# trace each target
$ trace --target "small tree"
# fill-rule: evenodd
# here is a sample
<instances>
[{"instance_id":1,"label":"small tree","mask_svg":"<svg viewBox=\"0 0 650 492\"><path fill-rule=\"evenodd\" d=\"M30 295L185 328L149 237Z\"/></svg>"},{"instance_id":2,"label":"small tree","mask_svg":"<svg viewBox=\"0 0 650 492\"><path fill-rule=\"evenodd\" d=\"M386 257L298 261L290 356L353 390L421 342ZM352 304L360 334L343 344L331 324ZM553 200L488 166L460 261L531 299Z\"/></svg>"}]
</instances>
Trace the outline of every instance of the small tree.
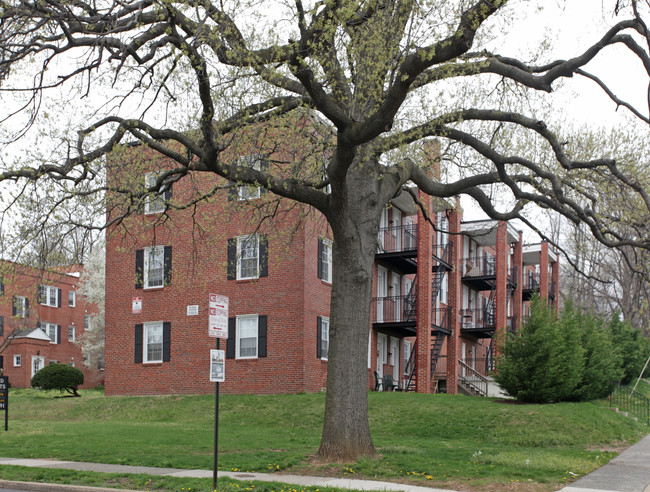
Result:
<instances>
[{"instance_id":1,"label":"small tree","mask_svg":"<svg viewBox=\"0 0 650 492\"><path fill-rule=\"evenodd\" d=\"M553 313L536 297L532 302L530 317L523 324L518 334L508 339L506 343L502 354L497 361L497 372L495 378L499 385L512 396L521 401L530 402L548 402L558 399L559 394L565 394L564 372L562 366L562 340L558 328L558 323Z\"/></svg>"},{"instance_id":2,"label":"small tree","mask_svg":"<svg viewBox=\"0 0 650 492\"><path fill-rule=\"evenodd\" d=\"M37 372L31 380L31 387L47 390L57 389L62 392L66 391L74 396L81 396L76 389L84 382L84 376L81 370L75 367L66 364L56 363L47 366Z\"/></svg>"}]
</instances>

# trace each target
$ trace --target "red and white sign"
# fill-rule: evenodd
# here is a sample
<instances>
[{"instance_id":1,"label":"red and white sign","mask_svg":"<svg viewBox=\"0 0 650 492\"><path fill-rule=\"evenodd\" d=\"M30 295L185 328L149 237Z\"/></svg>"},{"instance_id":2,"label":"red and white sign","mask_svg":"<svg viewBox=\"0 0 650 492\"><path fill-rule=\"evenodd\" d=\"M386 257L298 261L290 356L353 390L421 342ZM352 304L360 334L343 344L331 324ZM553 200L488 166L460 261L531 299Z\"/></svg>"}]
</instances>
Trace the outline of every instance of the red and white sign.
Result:
<instances>
[{"instance_id":1,"label":"red and white sign","mask_svg":"<svg viewBox=\"0 0 650 492\"><path fill-rule=\"evenodd\" d=\"M208 333L210 337L228 339L228 315L229 299L227 296L223 296L211 293L209 296L209 331Z\"/></svg>"},{"instance_id":2,"label":"red and white sign","mask_svg":"<svg viewBox=\"0 0 650 492\"><path fill-rule=\"evenodd\" d=\"M132 314L141 314L142 312L142 297L133 297L132 300Z\"/></svg>"}]
</instances>

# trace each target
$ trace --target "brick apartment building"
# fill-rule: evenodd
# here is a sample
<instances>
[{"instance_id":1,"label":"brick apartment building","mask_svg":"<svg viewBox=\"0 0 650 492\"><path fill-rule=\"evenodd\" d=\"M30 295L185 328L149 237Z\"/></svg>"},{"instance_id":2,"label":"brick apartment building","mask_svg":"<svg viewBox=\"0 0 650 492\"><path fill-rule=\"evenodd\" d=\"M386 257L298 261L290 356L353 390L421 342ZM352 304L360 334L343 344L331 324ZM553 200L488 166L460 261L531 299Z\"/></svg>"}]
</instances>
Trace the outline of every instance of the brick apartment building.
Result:
<instances>
[{"instance_id":1,"label":"brick apartment building","mask_svg":"<svg viewBox=\"0 0 650 492\"><path fill-rule=\"evenodd\" d=\"M138 213L115 223L108 231L106 251L106 300L105 389L107 395L133 394L208 393L215 389L209 381L209 351L216 341L208 336L208 293L229 296L229 338L220 343L226 354L226 381L220 389L228 393L282 393L315 392L325 389L332 263L330 238L324 218L304 205L288 204L258 187L244 186L215 194L210 193L227 182L215 176L190 174L158 197L148 197ZM558 260L545 243L525 246L520 232L507 223L491 221L464 222L458 204L438 203L422 193L420 198L437 222L435 231L405 192L392 201L383 214L374 271L372 308L368 350L368 389L396 387L425 392L480 388L493 355L495 335L520 325L532 292L536 291L553 303L558 301ZM166 161L141 155L148 151L131 149L129 168L142 161L138 176L122 176L119 167L111 175L116 185L151 181ZM268 160L289 162L296 157L282 154L285 150L248 148L229 158L244 160L253 166L268 167ZM109 220L134 203L109 197ZM207 192L211 198L193 207L178 207ZM275 209L275 221L259 220Z\"/></svg>"},{"instance_id":2,"label":"brick apartment building","mask_svg":"<svg viewBox=\"0 0 650 492\"><path fill-rule=\"evenodd\" d=\"M34 374L47 365L58 362L76 366L84 372L85 381L83 388L93 387L101 382L101 372L86 367L80 347L74 343L84 332L84 328L93 310L78 294L82 266L74 266L56 271L46 271L2 260L0 264L0 347L4 347L0 359L0 368L13 387L28 388ZM3 344L9 339L9 344Z\"/></svg>"}]
</instances>

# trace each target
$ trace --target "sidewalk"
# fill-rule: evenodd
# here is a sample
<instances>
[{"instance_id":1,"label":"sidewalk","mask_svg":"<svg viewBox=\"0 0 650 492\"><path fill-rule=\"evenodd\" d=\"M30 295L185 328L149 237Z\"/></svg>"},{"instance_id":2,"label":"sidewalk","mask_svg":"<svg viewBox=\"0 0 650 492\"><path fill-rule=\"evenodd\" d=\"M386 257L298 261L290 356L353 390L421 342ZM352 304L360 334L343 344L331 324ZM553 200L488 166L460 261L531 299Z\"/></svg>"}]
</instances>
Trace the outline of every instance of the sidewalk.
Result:
<instances>
[{"instance_id":1,"label":"sidewalk","mask_svg":"<svg viewBox=\"0 0 650 492\"><path fill-rule=\"evenodd\" d=\"M645 438L626 450L606 465L583 477L570 486L560 489L566 492L650 492L650 433ZM454 492L447 489L438 489L380 481L294 475L219 471L218 476L242 480L252 480L287 483L299 486L307 486L330 487L342 489L377 490L416 492ZM124 473L145 474L155 476L166 476L200 478L212 478L212 470L192 470L103 464L40 459L0 458L0 465L12 465L45 468L52 468L111 473ZM106 491L115 492L116 489L109 489L33 483L25 484L0 480L0 489L7 488L33 490L48 492L52 491L99 492Z\"/></svg>"}]
</instances>

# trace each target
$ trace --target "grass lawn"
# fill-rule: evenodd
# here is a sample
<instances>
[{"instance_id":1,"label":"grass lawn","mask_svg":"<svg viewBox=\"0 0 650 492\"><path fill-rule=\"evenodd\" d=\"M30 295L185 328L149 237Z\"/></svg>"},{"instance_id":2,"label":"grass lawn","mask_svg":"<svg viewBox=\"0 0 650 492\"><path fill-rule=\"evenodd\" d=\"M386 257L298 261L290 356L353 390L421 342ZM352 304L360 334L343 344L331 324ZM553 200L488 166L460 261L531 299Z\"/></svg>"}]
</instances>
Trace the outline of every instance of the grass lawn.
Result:
<instances>
[{"instance_id":1,"label":"grass lawn","mask_svg":"<svg viewBox=\"0 0 650 492\"><path fill-rule=\"evenodd\" d=\"M266 396L221 395L219 463L220 470L303 473L389 480L438 487L484 490L553 490L611 460L619 451L648 433L648 427L609 410L604 403L570 403L539 405L521 405L480 398L439 394L369 393L370 425L379 456L345 464L317 465L309 461L320 440L325 394ZM82 398L54 398L58 393L11 389L9 432L1 432L0 456L44 458L166 467L212 469L214 396L104 397L100 391L85 391ZM128 488L159 490L209 490L211 480L105 477L100 474L88 474L100 482ZM0 467L0 478L14 479L17 467ZM56 471L70 479L87 473ZM245 489L245 484L224 484L224 488ZM283 487L273 483L268 490L279 490ZM21 474L46 472L26 469ZM261 484L253 490L265 490Z\"/></svg>"}]
</instances>

